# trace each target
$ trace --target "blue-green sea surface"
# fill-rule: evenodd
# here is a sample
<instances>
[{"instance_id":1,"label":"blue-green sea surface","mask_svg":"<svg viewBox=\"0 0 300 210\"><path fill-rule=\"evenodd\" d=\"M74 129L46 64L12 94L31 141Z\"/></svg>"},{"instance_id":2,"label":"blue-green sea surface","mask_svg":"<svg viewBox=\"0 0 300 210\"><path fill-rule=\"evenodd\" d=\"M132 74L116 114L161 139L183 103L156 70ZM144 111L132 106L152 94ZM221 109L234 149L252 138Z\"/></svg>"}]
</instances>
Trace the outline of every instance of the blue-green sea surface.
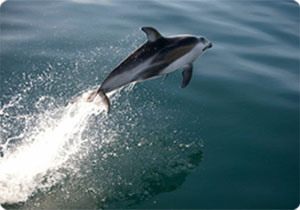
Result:
<instances>
[{"instance_id":1,"label":"blue-green sea surface","mask_svg":"<svg viewBox=\"0 0 300 210\"><path fill-rule=\"evenodd\" d=\"M3 155L0 159L0 205L6 209L109 209L113 208L148 209L179 208L216 209L295 209L299 204L299 5L294 1L287 0L267 1L214 1L121 1L95 0L47 1L7 0L0 7L0 56L1 60L0 83L0 144ZM181 71L171 74L165 81L161 78L127 86L109 96L112 104L111 113L105 116L102 104L80 102L69 105L69 101L79 96L86 97L90 91L95 90L108 73L131 52L146 41L146 35L138 29L144 26L156 27L163 35L191 34L206 36L214 45L195 62L192 81L185 89L181 88Z\"/></svg>"}]
</instances>

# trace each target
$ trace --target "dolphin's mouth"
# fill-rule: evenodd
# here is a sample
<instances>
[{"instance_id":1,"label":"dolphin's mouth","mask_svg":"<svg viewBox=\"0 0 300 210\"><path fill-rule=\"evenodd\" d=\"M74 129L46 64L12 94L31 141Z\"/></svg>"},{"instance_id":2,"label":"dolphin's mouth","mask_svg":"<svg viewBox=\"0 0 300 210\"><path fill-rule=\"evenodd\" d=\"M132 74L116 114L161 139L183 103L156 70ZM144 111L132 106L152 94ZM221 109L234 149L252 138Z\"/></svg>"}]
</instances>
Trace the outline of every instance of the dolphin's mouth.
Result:
<instances>
[{"instance_id":1,"label":"dolphin's mouth","mask_svg":"<svg viewBox=\"0 0 300 210\"><path fill-rule=\"evenodd\" d=\"M204 47L203 51L205 51L210 48L212 48L213 44L212 46L212 43L209 43L208 45Z\"/></svg>"}]
</instances>

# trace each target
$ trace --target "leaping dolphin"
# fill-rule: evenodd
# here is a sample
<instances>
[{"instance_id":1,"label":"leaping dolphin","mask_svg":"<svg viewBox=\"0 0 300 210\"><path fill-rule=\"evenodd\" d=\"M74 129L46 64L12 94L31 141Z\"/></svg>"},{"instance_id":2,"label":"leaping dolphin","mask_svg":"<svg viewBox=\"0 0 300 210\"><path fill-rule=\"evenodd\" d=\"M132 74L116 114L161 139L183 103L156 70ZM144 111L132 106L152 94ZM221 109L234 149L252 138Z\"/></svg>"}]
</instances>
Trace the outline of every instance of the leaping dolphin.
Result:
<instances>
[{"instance_id":1,"label":"leaping dolphin","mask_svg":"<svg viewBox=\"0 0 300 210\"><path fill-rule=\"evenodd\" d=\"M102 98L107 114L110 110L110 102L106 94L112 91L120 88L132 82L138 82L162 76L166 76L171 73L183 67L183 71L182 73L183 79L181 87L183 88L187 86L191 80L193 68L193 62L208 49L212 47L212 43L204 37L191 35L181 35L169 37L164 37L155 29L151 27L142 27L141 30L145 32L147 36L147 41L126 58L117 66L109 74L102 82L98 90L91 93L87 100L91 103L98 94Z\"/></svg>"}]
</instances>

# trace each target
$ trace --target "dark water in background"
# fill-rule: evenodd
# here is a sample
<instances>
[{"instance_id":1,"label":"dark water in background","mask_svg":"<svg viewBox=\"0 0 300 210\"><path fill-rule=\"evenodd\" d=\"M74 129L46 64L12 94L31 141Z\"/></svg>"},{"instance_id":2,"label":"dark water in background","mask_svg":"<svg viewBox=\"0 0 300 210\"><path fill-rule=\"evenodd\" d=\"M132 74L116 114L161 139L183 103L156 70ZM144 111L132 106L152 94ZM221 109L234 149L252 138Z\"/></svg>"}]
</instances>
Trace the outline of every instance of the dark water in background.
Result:
<instances>
[{"instance_id":1,"label":"dark water in background","mask_svg":"<svg viewBox=\"0 0 300 210\"><path fill-rule=\"evenodd\" d=\"M165 208L295 208L299 203L299 6L293 1L133 1L7 1L1 7L0 19L1 23L1 58L0 143L7 148L4 158L0 159L0 203L16 203L12 205L2 205L6 208ZM143 26L155 26L163 35L170 35L186 33L206 36L213 44L213 48L195 62L192 81L186 89L180 89L181 73L177 72L169 76L165 82L159 79L149 81L124 89L112 96L112 110L110 116L104 116L97 108L90 105L67 106L68 101L83 92L95 89L111 69L145 40L145 35L138 29Z\"/></svg>"}]
</instances>

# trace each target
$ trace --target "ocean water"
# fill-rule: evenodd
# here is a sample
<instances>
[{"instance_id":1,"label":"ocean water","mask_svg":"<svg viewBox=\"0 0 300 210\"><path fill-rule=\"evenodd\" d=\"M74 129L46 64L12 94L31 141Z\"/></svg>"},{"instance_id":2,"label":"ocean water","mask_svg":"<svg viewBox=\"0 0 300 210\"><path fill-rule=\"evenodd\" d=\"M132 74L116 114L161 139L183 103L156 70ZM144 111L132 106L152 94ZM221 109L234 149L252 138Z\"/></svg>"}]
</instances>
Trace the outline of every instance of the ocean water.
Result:
<instances>
[{"instance_id":1,"label":"ocean water","mask_svg":"<svg viewBox=\"0 0 300 210\"><path fill-rule=\"evenodd\" d=\"M267 1L230 0L226 1L122 1L94 0L48 1L8 0L1 5L0 12L0 62L0 144L4 153L0 160L0 205L6 209L95 209L126 208L135 209L194 208L293 209L299 205L299 4L289 0ZM109 95L112 105L110 115L104 115L102 104L79 102L71 105L69 101L79 96L86 98L89 92L97 88L106 75L122 60L145 41L145 34L138 29L143 26L153 26L166 36L180 34L205 35L214 45L195 62L192 81L185 89L181 88L181 70L172 74L165 80L157 79L130 85Z\"/></svg>"}]
</instances>

